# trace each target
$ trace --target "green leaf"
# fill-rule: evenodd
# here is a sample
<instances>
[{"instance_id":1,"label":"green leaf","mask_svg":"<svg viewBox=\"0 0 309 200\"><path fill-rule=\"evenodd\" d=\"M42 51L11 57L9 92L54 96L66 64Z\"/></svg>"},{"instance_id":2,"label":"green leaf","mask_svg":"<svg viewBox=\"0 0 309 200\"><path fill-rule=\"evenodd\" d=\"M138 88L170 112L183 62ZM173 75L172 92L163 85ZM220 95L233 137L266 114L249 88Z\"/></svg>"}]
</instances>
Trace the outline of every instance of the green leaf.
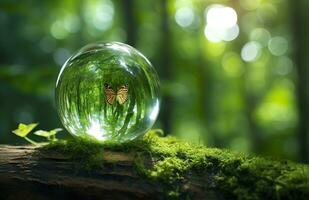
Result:
<instances>
[{"instance_id":1,"label":"green leaf","mask_svg":"<svg viewBox=\"0 0 309 200\"><path fill-rule=\"evenodd\" d=\"M18 126L18 129L23 129L27 127L28 126L22 123L21 122ZM30 125L31 125L31 124L30 123Z\"/></svg>"},{"instance_id":2,"label":"green leaf","mask_svg":"<svg viewBox=\"0 0 309 200\"><path fill-rule=\"evenodd\" d=\"M47 138L51 136L56 135L59 131L63 131L62 130L61 128L57 128L49 131L39 130L33 133L36 135L43 137L47 137Z\"/></svg>"},{"instance_id":3,"label":"green leaf","mask_svg":"<svg viewBox=\"0 0 309 200\"><path fill-rule=\"evenodd\" d=\"M32 123L27 125L25 124L21 123L19 124L17 129L12 131L12 132L18 136L22 137L26 137L38 124L39 123Z\"/></svg>"},{"instance_id":4,"label":"green leaf","mask_svg":"<svg viewBox=\"0 0 309 200\"><path fill-rule=\"evenodd\" d=\"M49 131L50 135L55 135L59 132L63 130L62 128L57 128Z\"/></svg>"},{"instance_id":5,"label":"green leaf","mask_svg":"<svg viewBox=\"0 0 309 200\"><path fill-rule=\"evenodd\" d=\"M50 135L51 134L47 131L41 130L37 130L39 131L35 131L34 134L38 136L45 137L49 137Z\"/></svg>"}]
</instances>

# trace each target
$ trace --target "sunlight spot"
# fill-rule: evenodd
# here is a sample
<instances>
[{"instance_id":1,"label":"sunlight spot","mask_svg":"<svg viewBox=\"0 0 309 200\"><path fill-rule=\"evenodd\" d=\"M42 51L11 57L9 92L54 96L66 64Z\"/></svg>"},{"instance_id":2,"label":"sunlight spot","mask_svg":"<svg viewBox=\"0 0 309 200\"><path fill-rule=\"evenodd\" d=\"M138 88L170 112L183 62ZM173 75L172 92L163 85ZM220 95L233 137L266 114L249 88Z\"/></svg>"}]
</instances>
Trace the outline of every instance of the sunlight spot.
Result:
<instances>
[{"instance_id":1,"label":"sunlight spot","mask_svg":"<svg viewBox=\"0 0 309 200\"><path fill-rule=\"evenodd\" d=\"M178 25L182 27L186 27L190 26L193 22L194 18L194 10L193 12L192 8L188 7L184 7L182 8L181 8L177 10L175 15L175 19Z\"/></svg>"},{"instance_id":2,"label":"sunlight spot","mask_svg":"<svg viewBox=\"0 0 309 200\"><path fill-rule=\"evenodd\" d=\"M88 131L89 135L90 135L99 140L104 140L104 138L103 129L101 129L99 121L91 121L91 124L89 128L88 127Z\"/></svg>"},{"instance_id":3,"label":"sunlight spot","mask_svg":"<svg viewBox=\"0 0 309 200\"><path fill-rule=\"evenodd\" d=\"M234 9L230 7L226 7L222 5L210 5L206 10L206 16L207 24L208 24L213 27L219 27L223 29L229 28L234 26L237 22L237 15Z\"/></svg>"},{"instance_id":4,"label":"sunlight spot","mask_svg":"<svg viewBox=\"0 0 309 200\"><path fill-rule=\"evenodd\" d=\"M220 42L221 40L216 33L217 33L217 31L209 26L207 25L206 24L204 31L204 33L207 39L212 42Z\"/></svg>"},{"instance_id":5,"label":"sunlight spot","mask_svg":"<svg viewBox=\"0 0 309 200\"><path fill-rule=\"evenodd\" d=\"M258 42L252 41L247 43L243 46L243 47L241 51L241 56L243 60L249 62L254 61L260 56L261 50L261 46Z\"/></svg>"},{"instance_id":6,"label":"sunlight spot","mask_svg":"<svg viewBox=\"0 0 309 200\"><path fill-rule=\"evenodd\" d=\"M239 34L239 27L236 23L234 26L227 29L226 30L226 31L222 33L225 33L221 36L222 38L222 40L227 41L231 41L235 39L236 39Z\"/></svg>"},{"instance_id":7,"label":"sunlight spot","mask_svg":"<svg viewBox=\"0 0 309 200\"><path fill-rule=\"evenodd\" d=\"M237 15L236 11L232 8L221 5L216 4L210 6L206 8L205 12L206 20L207 23L204 30L204 33L207 39L212 42L229 41L236 39L239 34L239 27L237 23Z\"/></svg>"}]
</instances>

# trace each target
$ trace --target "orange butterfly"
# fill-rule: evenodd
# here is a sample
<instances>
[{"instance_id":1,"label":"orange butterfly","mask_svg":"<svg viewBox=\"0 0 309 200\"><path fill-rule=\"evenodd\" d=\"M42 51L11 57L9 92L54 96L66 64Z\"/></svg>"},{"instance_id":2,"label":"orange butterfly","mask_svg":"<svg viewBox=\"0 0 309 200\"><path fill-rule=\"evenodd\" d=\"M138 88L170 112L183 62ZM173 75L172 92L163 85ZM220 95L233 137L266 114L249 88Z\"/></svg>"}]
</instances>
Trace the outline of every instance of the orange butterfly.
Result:
<instances>
[{"instance_id":1,"label":"orange butterfly","mask_svg":"<svg viewBox=\"0 0 309 200\"><path fill-rule=\"evenodd\" d=\"M109 103L111 105L116 101L114 100L118 101L119 104L124 104L128 98L128 94L127 96L128 90L128 84L121 85L121 86L117 92L117 94L109 84L105 83L104 85L105 89L105 95L107 103Z\"/></svg>"}]
</instances>

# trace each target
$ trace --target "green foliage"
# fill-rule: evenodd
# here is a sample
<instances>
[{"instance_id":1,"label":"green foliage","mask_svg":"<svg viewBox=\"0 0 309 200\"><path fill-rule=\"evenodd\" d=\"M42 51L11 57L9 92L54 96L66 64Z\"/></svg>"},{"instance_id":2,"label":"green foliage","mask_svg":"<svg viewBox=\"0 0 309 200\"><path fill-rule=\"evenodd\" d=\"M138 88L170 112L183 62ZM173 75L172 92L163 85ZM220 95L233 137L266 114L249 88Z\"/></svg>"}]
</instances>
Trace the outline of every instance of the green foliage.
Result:
<instances>
[{"instance_id":1,"label":"green foliage","mask_svg":"<svg viewBox=\"0 0 309 200\"><path fill-rule=\"evenodd\" d=\"M224 196L232 199L308 199L309 195L309 166L294 163L286 161L274 160L244 155L226 150L222 150L214 148L208 148L198 145L194 145L180 141L172 137L160 137L157 135L158 131L152 130L142 138L134 141L121 144L109 142L100 142L87 138L76 138L66 141L59 141L51 143L43 148L43 150L56 151L67 155L77 162L81 163L81 170L101 169L103 165L104 150L111 150L131 153L135 155L134 162L136 172L150 181L157 182L165 185L166 193L169 198L188 197L189 194L185 194L179 189L186 179L192 176L202 177L212 183L209 186L205 185L205 189L218 191ZM149 166L149 162L154 164Z\"/></svg>"},{"instance_id":2,"label":"green foliage","mask_svg":"<svg viewBox=\"0 0 309 200\"><path fill-rule=\"evenodd\" d=\"M26 140L32 144L36 144L38 143L28 138L27 135L39 124L37 123L33 123L26 125L27 124L20 123L17 129L13 130L12 132L18 136L25 139ZM56 134L62 130L61 128L57 128L49 131L42 130L38 130L33 133L34 134L38 136L46 138L49 142L53 141L57 141Z\"/></svg>"},{"instance_id":3,"label":"green foliage","mask_svg":"<svg viewBox=\"0 0 309 200\"><path fill-rule=\"evenodd\" d=\"M38 136L44 137L49 141L55 141L57 140L56 135L59 132L63 130L61 128L57 128L49 131L39 130L33 133Z\"/></svg>"},{"instance_id":4,"label":"green foliage","mask_svg":"<svg viewBox=\"0 0 309 200\"><path fill-rule=\"evenodd\" d=\"M27 135L39 124L37 123L32 123L28 125L21 123L20 123L17 129L13 130L12 132L18 136L23 138L32 144L36 144L37 143L27 137Z\"/></svg>"},{"instance_id":5,"label":"green foliage","mask_svg":"<svg viewBox=\"0 0 309 200\"><path fill-rule=\"evenodd\" d=\"M12 131L12 132L18 136L22 137L26 137L38 124L39 123L32 123L28 125L21 123L18 126L18 128Z\"/></svg>"}]
</instances>

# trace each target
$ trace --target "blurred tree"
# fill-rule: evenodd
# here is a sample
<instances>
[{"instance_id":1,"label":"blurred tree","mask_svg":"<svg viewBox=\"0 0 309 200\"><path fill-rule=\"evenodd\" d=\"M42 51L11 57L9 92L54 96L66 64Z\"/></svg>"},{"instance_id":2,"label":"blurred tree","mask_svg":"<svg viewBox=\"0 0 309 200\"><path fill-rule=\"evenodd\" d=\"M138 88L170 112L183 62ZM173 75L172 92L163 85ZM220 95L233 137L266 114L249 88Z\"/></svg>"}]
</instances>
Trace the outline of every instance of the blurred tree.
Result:
<instances>
[{"instance_id":1,"label":"blurred tree","mask_svg":"<svg viewBox=\"0 0 309 200\"><path fill-rule=\"evenodd\" d=\"M166 0L160 0L160 6L162 14L161 21L161 30L160 57L160 61L159 73L161 76L163 82L169 83L170 80L172 80L173 67L172 60L172 53L171 55L172 48L170 28L169 14L168 7L168 1ZM173 104L172 99L170 91L169 93L164 93L163 97L162 98L162 107L161 111L162 127L165 131L168 134L171 130L171 122L172 122L171 118L173 110Z\"/></svg>"},{"instance_id":2,"label":"blurred tree","mask_svg":"<svg viewBox=\"0 0 309 200\"><path fill-rule=\"evenodd\" d=\"M294 55L297 68L298 79L297 84L298 107L299 119L298 135L299 147L299 159L303 162L309 162L309 144L308 140L309 126L309 93L307 87L309 83L309 61L308 57L309 47L309 40L308 36L309 34L309 30L307 24L307 20L309 16L307 9L309 6L309 2L304 0L295 2L291 2L292 12L291 12L293 16L292 25L294 33Z\"/></svg>"},{"instance_id":3,"label":"blurred tree","mask_svg":"<svg viewBox=\"0 0 309 200\"><path fill-rule=\"evenodd\" d=\"M133 0L127 0L122 3L123 10L124 24L124 25L126 33L126 43L134 47L136 47L137 28L137 23L135 9L136 8L135 1Z\"/></svg>"}]
</instances>

